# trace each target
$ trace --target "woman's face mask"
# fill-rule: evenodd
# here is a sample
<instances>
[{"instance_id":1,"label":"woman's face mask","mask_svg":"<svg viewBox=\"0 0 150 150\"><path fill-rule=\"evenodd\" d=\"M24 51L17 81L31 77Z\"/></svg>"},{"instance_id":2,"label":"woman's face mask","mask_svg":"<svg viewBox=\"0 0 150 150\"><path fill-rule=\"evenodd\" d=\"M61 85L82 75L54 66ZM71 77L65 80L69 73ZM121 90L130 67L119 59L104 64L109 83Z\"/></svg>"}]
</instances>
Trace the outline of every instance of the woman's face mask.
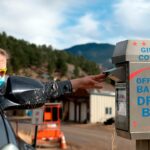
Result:
<instances>
[{"instance_id":1,"label":"woman's face mask","mask_svg":"<svg viewBox=\"0 0 150 150\"><path fill-rule=\"evenodd\" d=\"M0 87L2 87L4 85L5 81L5 76L1 77L0 78Z\"/></svg>"},{"instance_id":2,"label":"woman's face mask","mask_svg":"<svg viewBox=\"0 0 150 150\"><path fill-rule=\"evenodd\" d=\"M7 69L5 67L4 69L0 69L0 87L2 87L4 85L5 81L5 76Z\"/></svg>"},{"instance_id":3,"label":"woman's face mask","mask_svg":"<svg viewBox=\"0 0 150 150\"><path fill-rule=\"evenodd\" d=\"M5 82L5 77L7 69L7 57L5 55L1 54L0 55L0 88L2 88L4 86Z\"/></svg>"}]
</instances>

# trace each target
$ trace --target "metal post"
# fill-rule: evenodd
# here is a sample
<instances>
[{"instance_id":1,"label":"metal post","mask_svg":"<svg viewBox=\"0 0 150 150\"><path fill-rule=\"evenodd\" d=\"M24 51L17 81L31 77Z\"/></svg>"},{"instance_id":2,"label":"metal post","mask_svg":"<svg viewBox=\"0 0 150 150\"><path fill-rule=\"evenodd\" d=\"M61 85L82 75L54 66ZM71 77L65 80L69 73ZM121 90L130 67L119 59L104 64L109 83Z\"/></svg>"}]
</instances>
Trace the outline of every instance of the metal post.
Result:
<instances>
[{"instance_id":1,"label":"metal post","mask_svg":"<svg viewBox=\"0 0 150 150\"><path fill-rule=\"evenodd\" d=\"M34 136L33 147L36 148L36 143L37 137L38 125L36 125L35 128L35 132Z\"/></svg>"},{"instance_id":2,"label":"metal post","mask_svg":"<svg viewBox=\"0 0 150 150\"><path fill-rule=\"evenodd\" d=\"M16 120L16 134L18 137L18 120Z\"/></svg>"},{"instance_id":3,"label":"metal post","mask_svg":"<svg viewBox=\"0 0 150 150\"><path fill-rule=\"evenodd\" d=\"M136 140L136 150L150 150L150 140Z\"/></svg>"}]
</instances>

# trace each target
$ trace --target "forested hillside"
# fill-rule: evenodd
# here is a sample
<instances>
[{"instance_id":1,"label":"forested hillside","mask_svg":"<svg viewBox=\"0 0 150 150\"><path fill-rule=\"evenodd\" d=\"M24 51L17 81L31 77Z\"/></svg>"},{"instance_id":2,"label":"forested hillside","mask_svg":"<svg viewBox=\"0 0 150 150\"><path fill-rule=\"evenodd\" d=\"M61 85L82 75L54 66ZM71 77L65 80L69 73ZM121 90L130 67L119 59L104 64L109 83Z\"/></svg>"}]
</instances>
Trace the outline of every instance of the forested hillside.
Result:
<instances>
[{"instance_id":1,"label":"forested hillside","mask_svg":"<svg viewBox=\"0 0 150 150\"><path fill-rule=\"evenodd\" d=\"M112 68L113 66L111 61L111 57L112 57L115 46L110 44L104 43L106 44L98 43L100 44L96 43L86 43L88 44L83 44L74 46L70 48L66 49L66 51L77 56L82 56L88 59L89 60L96 62L97 64L101 64L104 68Z\"/></svg>"},{"instance_id":2,"label":"forested hillside","mask_svg":"<svg viewBox=\"0 0 150 150\"><path fill-rule=\"evenodd\" d=\"M40 45L36 45L23 40L19 40L14 37L10 36L9 36L4 32L0 34L0 48L7 50L11 57L11 58L9 62L8 72L17 74L20 69L30 68L34 68L47 67L48 73L49 74L51 74L55 72L59 72L63 75L67 75L66 74L68 70L67 64L73 64L74 66L73 77L75 77L79 75L79 69L81 69L87 73L88 74L96 74L100 72L99 70L99 66L95 63L91 61L89 61L82 56L75 56L64 51L60 51L55 49L54 50L52 46Z\"/></svg>"}]
</instances>

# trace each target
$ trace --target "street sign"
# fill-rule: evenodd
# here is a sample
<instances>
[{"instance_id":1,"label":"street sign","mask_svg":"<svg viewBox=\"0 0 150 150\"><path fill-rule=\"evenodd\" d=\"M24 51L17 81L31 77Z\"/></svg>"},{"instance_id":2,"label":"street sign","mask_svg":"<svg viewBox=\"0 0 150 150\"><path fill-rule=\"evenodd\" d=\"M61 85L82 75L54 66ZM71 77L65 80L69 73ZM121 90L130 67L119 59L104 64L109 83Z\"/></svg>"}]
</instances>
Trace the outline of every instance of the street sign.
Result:
<instances>
[{"instance_id":1,"label":"street sign","mask_svg":"<svg viewBox=\"0 0 150 150\"><path fill-rule=\"evenodd\" d=\"M43 122L43 109L41 108L37 108L39 109L33 109L32 118L32 124L37 125L44 123Z\"/></svg>"}]
</instances>

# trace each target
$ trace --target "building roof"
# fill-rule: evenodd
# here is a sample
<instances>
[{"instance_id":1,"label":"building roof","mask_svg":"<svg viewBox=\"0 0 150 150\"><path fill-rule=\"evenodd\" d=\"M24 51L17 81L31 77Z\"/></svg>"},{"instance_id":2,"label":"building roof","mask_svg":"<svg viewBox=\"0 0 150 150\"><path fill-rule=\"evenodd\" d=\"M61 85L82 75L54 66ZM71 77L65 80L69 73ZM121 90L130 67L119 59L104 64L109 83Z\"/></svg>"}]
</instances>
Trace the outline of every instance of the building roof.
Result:
<instances>
[{"instance_id":1,"label":"building roof","mask_svg":"<svg viewBox=\"0 0 150 150\"><path fill-rule=\"evenodd\" d=\"M102 82L102 87L104 88L100 89L92 89L88 91L91 93L115 93L115 87L112 85L108 83L104 82Z\"/></svg>"},{"instance_id":2,"label":"building roof","mask_svg":"<svg viewBox=\"0 0 150 150\"><path fill-rule=\"evenodd\" d=\"M68 95L67 99L75 99L73 98L80 99L85 99L89 98L90 94L94 94L103 95L101 94L108 95L115 95L115 87L112 85L108 83L103 82L102 84L103 88L101 89L89 89L87 90L83 89L79 89L74 92L69 96Z\"/></svg>"}]
</instances>

